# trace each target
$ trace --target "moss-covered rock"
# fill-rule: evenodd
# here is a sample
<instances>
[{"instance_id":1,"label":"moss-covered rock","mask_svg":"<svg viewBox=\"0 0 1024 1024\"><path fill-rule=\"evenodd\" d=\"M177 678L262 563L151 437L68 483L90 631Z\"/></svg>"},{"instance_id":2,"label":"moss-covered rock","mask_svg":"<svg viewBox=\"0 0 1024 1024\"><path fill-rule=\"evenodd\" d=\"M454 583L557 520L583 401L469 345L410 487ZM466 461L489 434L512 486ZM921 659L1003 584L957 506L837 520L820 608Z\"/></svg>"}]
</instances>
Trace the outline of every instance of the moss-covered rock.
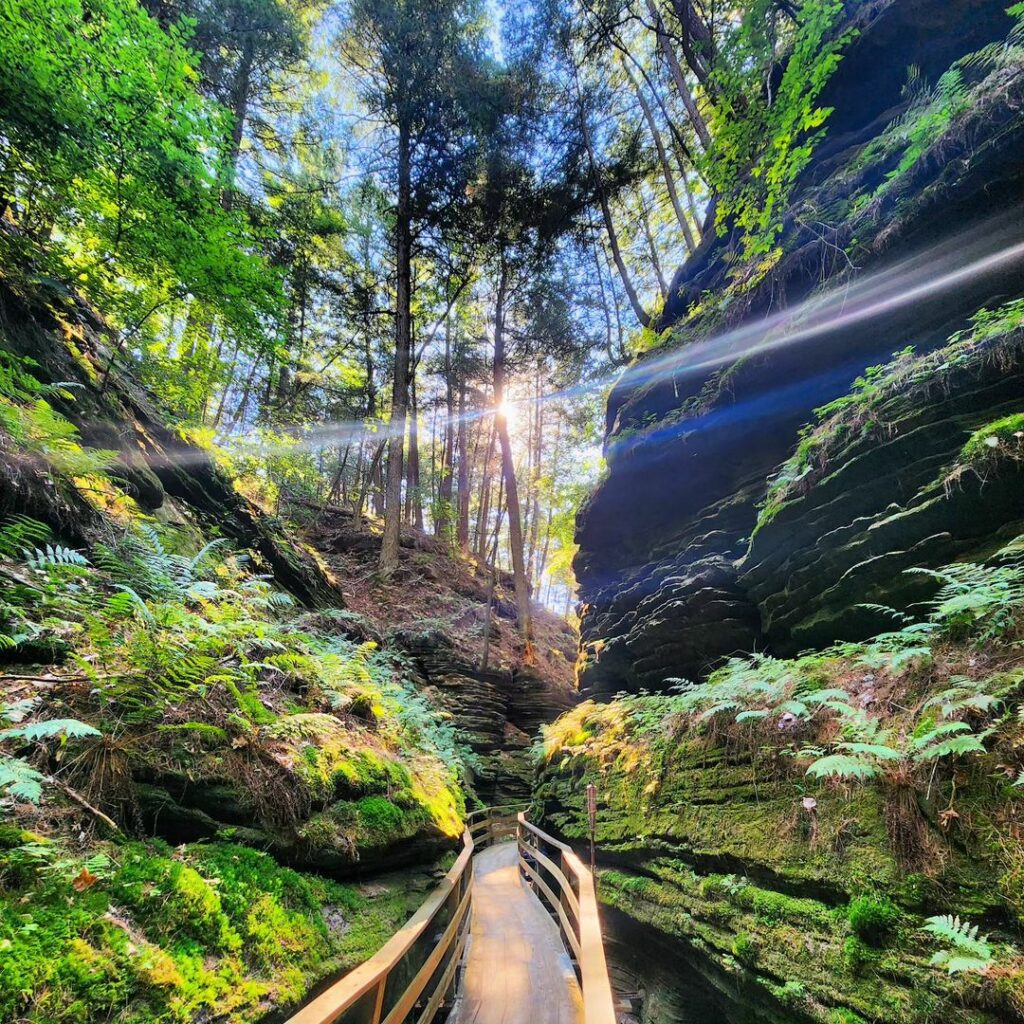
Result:
<instances>
[{"instance_id":1,"label":"moss-covered rock","mask_svg":"<svg viewBox=\"0 0 1024 1024\"><path fill-rule=\"evenodd\" d=\"M674 971L678 993L699 977L718 1018L732 1022L867 1021L907 1024L935 1020L975 1024L1024 1019L1020 990L1024 957L1024 910L1020 898L1024 854L1018 833L1024 792L1011 784L1020 766L1024 726L1015 715L1022 680L992 661L996 654L954 644L921 658L864 666L878 652L869 646L785 663L765 660L722 670L704 687L673 696L643 696L581 706L549 728L536 793L536 810L550 828L575 841L587 837L586 788L591 781L598 789L597 832L601 900L631 925L625 935L651 928L687 965ZM812 771L860 714L880 745L890 736L923 736L936 727L935 699L968 673L996 672L976 688L1002 687L1005 703L981 701L989 710L988 753L961 758L943 754L917 770L895 752L874 778L817 781ZM983 970L949 974L929 962L943 944L924 929L929 918L954 914L988 932L995 959ZM673 970L632 965L641 985L671 990ZM1012 645L1001 656L1013 663Z\"/></svg>"},{"instance_id":2,"label":"moss-covered rock","mask_svg":"<svg viewBox=\"0 0 1024 1024\"><path fill-rule=\"evenodd\" d=\"M368 891L283 868L267 854L225 842L172 848L156 843L97 844L83 855L65 845L25 834L6 838L0 857L0 1018L43 1024L91 1024L97 1020L191 1024L200 1019L261 1020L270 1011L295 1005L320 978L351 968L373 954L405 919L419 900L414 876L384 879Z\"/></svg>"}]
</instances>

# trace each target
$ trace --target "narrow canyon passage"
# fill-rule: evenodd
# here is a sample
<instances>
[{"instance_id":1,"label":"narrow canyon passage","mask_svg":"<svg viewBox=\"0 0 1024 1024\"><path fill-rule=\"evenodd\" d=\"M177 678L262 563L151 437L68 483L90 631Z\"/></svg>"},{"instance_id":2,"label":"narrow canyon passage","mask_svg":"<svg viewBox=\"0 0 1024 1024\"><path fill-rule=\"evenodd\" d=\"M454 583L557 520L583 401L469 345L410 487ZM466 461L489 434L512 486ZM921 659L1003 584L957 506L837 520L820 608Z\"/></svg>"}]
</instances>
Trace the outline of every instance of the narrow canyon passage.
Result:
<instances>
[{"instance_id":1,"label":"narrow canyon passage","mask_svg":"<svg viewBox=\"0 0 1024 1024\"><path fill-rule=\"evenodd\" d=\"M478 854L475 863L472 925L461 998L452 1019L457 1024L582 1024L582 994L554 922L522 881L518 870L516 843L502 843Z\"/></svg>"}]
</instances>

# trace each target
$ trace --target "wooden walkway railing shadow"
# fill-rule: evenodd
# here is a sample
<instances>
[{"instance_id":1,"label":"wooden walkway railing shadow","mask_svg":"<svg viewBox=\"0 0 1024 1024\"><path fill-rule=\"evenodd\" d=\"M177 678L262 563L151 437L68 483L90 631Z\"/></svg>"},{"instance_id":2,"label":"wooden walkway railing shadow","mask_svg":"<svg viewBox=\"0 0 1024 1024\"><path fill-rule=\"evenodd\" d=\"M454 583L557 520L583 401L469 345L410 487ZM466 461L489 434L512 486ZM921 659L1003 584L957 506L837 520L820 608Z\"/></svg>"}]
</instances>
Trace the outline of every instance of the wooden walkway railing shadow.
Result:
<instances>
[{"instance_id":1,"label":"wooden walkway railing shadow","mask_svg":"<svg viewBox=\"0 0 1024 1024\"><path fill-rule=\"evenodd\" d=\"M463 834L461 850L453 866L408 922L370 959L334 983L291 1016L285 1024L433 1024L444 1019L458 986L458 974L470 932L473 870L472 857L478 849L515 838L518 845L520 867L540 899L559 924L562 939L575 964L582 988L585 1024L615 1024L615 1011L602 943L593 875L570 848L531 824L518 805L485 809L470 814Z\"/></svg>"}]
</instances>

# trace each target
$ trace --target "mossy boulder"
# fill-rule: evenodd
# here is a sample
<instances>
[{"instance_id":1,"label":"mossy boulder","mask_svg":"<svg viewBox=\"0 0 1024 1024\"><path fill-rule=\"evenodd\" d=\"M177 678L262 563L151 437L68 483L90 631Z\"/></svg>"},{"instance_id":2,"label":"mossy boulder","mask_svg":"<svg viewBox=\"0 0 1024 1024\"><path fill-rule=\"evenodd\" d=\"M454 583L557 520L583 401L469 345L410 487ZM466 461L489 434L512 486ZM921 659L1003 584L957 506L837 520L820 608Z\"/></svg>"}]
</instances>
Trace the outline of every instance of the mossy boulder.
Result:
<instances>
[{"instance_id":1,"label":"mossy boulder","mask_svg":"<svg viewBox=\"0 0 1024 1024\"><path fill-rule=\"evenodd\" d=\"M172 848L159 843L96 844L85 856L60 843L23 836L0 852L0 1018L35 1024L90 1024L98 1020L127 1020L148 1024L194 1024L196 1020L229 1019L240 1023L261 1021L269 1012L294 1006L321 978L353 967L374 953L406 918L421 897L413 890L416 877L387 878L368 891L285 869L266 853L222 842Z\"/></svg>"}]
</instances>

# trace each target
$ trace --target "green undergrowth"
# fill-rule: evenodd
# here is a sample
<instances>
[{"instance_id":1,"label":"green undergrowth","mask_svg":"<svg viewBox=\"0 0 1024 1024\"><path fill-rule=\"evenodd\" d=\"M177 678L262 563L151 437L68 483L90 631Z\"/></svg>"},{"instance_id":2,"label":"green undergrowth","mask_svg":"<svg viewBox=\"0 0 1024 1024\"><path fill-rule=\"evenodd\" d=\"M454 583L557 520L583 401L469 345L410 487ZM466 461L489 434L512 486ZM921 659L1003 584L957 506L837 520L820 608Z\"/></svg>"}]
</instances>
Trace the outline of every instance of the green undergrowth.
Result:
<instances>
[{"instance_id":1,"label":"green undergrowth","mask_svg":"<svg viewBox=\"0 0 1024 1024\"><path fill-rule=\"evenodd\" d=\"M90 1024L98 1020L188 1024L200 1020L258 1021L272 1008L293 1005L320 977L355 966L376 951L407 917L418 897L396 881L367 890L281 867L268 855L243 846L219 843L189 845L174 849L158 842L95 843L83 854L64 842L54 842L10 826L2 826L0 844L0 1019L47 1024Z\"/></svg>"},{"instance_id":2,"label":"green undergrowth","mask_svg":"<svg viewBox=\"0 0 1024 1024\"><path fill-rule=\"evenodd\" d=\"M460 833L464 751L456 745L454 727L417 691L399 654L346 639L345 611L302 612L277 586L257 553L232 550L224 537L207 541L197 526L167 526L143 514L105 469L111 455L83 447L73 425L50 408L28 362L1 357L0 367L0 447L78 491L97 513L101 534L88 550L71 549L39 521L17 515L0 523L0 657L20 669L0 682L0 792L17 801L39 803L48 779L56 778L123 825L136 823L140 810L134 781L141 776L175 777L201 796L203 782L229 788L242 816L250 816L263 834L255 837L261 844L335 847L357 860L363 848L379 849L421 833L452 838ZM358 802L370 797L386 801L392 810L363 813Z\"/></svg>"},{"instance_id":3,"label":"green undergrowth","mask_svg":"<svg viewBox=\"0 0 1024 1024\"><path fill-rule=\"evenodd\" d=\"M255 1021L302 998L317 979L360 963L380 947L422 896L390 880L362 891L307 871L378 872L399 848L407 861L433 862L462 833L466 765L451 722L416 688L413 669L397 652L348 638L348 612L302 609L278 587L261 558L189 523L172 526L142 514L109 470L113 455L87 448L70 422L53 410L26 362L0 361L0 451L23 468L77 493L96 513L97 532L90 546L71 546L42 522L19 514L0 521L0 812L6 820L0 841L0 1019L49 1024L126 1021L138 1022Z\"/></svg>"},{"instance_id":4,"label":"green undergrowth","mask_svg":"<svg viewBox=\"0 0 1024 1024\"><path fill-rule=\"evenodd\" d=\"M0 526L0 550L17 577L0 602L1 641L8 661L51 651L63 663L55 671L30 673L6 712L9 723L0 771L37 774L37 783L53 772L115 818L129 820L134 801L132 778L152 771L231 785L259 823L279 836L304 827L303 842L336 845L357 859L361 847L381 847L424 830L451 837L459 835L462 810L461 757L452 729L405 678L402 663L369 643L357 644L336 634L331 612L301 613L254 568L250 559L214 542L197 553L181 554L174 546L184 539L145 523L86 554L52 543L40 523L18 518ZM30 743L23 730L55 720L82 721L100 734L51 736L58 744ZM390 814L363 813L359 801L372 796L390 804ZM333 827L316 827L311 818L327 813ZM21 787L12 796L39 796Z\"/></svg>"},{"instance_id":5,"label":"green undergrowth","mask_svg":"<svg viewBox=\"0 0 1024 1024\"><path fill-rule=\"evenodd\" d=\"M867 368L845 395L815 410L817 421L805 427L793 455L770 480L765 499L761 506L754 533L769 524L788 503L809 491L818 482L827 476L839 453L854 441L868 437L883 437L903 412L926 403L929 395L940 393L955 376L991 364L1008 367L1019 363L1024 337L1024 300L1016 299L993 311L983 309L973 316L969 328L951 336L947 345L926 355L916 355L910 347L894 354L891 362ZM1021 425L1012 418L981 429L965 445L960 461L976 464L980 457L992 455L991 435L997 437L999 453L1006 454L1019 439L1012 435Z\"/></svg>"},{"instance_id":6,"label":"green undergrowth","mask_svg":"<svg viewBox=\"0 0 1024 1024\"><path fill-rule=\"evenodd\" d=\"M1024 628L1024 565L1018 540L983 565L960 563L933 572L937 589L922 622L892 614L896 628L865 643L847 643L786 661L764 655L733 659L702 684L669 679L673 693L621 696L604 705L586 701L545 730L536 800L547 823L574 839L586 836L585 791L591 781L599 790L597 842L617 863L601 876L601 899L689 944L708 973L725 972L816 1020L831 1022L835 1012L902 1024L931 1019L971 1022L1021 1019L1024 1009L1024 857L1018 829L1024 807L1024 673L1019 652ZM805 987L803 993L777 991L780 977Z\"/></svg>"}]
</instances>

